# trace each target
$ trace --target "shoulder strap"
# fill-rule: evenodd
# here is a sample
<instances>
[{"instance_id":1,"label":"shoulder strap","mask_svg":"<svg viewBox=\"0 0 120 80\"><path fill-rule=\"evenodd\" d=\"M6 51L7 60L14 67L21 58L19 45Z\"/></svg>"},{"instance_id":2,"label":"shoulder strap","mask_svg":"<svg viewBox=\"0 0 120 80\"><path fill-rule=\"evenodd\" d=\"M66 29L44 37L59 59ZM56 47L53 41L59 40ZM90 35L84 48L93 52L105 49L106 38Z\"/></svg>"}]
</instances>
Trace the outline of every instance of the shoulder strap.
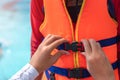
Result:
<instances>
[{"instance_id":1,"label":"shoulder strap","mask_svg":"<svg viewBox=\"0 0 120 80\"><path fill-rule=\"evenodd\" d=\"M112 0L108 0L107 2L108 6L108 10L111 17L116 20L115 11L114 6L112 2Z\"/></svg>"}]
</instances>

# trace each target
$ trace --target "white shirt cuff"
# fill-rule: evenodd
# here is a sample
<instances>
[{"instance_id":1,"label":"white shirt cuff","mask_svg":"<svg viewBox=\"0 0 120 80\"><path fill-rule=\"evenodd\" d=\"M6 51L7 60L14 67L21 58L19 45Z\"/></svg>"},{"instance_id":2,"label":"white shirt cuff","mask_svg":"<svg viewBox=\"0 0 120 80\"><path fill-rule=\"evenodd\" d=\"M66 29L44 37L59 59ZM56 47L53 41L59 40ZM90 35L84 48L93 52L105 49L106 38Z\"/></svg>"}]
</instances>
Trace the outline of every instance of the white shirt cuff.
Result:
<instances>
[{"instance_id":1,"label":"white shirt cuff","mask_svg":"<svg viewBox=\"0 0 120 80\"><path fill-rule=\"evenodd\" d=\"M8 80L34 80L39 74L37 70L30 64L29 63L27 64L19 71L14 75L13 76L11 79Z\"/></svg>"}]
</instances>

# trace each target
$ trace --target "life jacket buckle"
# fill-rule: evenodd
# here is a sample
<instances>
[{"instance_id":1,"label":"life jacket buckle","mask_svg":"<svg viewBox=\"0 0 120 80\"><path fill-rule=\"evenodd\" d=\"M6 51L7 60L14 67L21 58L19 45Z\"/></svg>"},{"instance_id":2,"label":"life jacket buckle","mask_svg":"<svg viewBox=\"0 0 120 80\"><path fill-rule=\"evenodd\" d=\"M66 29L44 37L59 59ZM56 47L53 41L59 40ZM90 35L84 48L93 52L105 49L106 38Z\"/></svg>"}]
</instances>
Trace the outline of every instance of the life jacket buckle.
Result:
<instances>
[{"instance_id":1,"label":"life jacket buckle","mask_svg":"<svg viewBox=\"0 0 120 80\"><path fill-rule=\"evenodd\" d=\"M72 69L68 69L68 78L74 78L78 79L82 78L82 75L84 68L76 68Z\"/></svg>"},{"instance_id":2,"label":"life jacket buckle","mask_svg":"<svg viewBox=\"0 0 120 80\"><path fill-rule=\"evenodd\" d=\"M80 42L81 43L77 42L72 42L74 43L69 44L71 43L66 43L65 46L65 50L68 50L66 51L71 50L74 52L75 52L79 51L84 52L84 47L82 43Z\"/></svg>"},{"instance_id":3,"label":"life jacket buckle","mask_svg":"<svg viewBox=\"0 0 120 80\"><path fill-rule=\"evenodd\" d=\"M55 80L55 73L50 73L50 80Z\"/></svg>"}]
</instances>

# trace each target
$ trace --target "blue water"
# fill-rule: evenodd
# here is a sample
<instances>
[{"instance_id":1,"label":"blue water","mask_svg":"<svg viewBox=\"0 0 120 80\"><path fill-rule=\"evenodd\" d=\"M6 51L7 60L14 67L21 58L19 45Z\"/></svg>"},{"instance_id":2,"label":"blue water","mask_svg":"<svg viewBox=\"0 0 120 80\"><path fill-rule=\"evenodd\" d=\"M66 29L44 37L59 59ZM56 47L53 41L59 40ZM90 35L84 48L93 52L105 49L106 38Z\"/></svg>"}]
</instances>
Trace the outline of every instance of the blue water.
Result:
<instances>
[{"instance_id":1,"label":"blue water","mask_svg":"<svg viewBox=\"0 0 120 80\"><path fill-rule=\"evenodd\" d=\"M2 49L2 55L0 55L0 80L7 80L20 69L29 61L30 57L30 42L31 34L30 17L29 9L30 5L30 0L2 0L0 3L0 43L2 43L2 47L1 45L0 49ZM16 1L18 2L15 2Z\"/></svg>"}]
</instances>

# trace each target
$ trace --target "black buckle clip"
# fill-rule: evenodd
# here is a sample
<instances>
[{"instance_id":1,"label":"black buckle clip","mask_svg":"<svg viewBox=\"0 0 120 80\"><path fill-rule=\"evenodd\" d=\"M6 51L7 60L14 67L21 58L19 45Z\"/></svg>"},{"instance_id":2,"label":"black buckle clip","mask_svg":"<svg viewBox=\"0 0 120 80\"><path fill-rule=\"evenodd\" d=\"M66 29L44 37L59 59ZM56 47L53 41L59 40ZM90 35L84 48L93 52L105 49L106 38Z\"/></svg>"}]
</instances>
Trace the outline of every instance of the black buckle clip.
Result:
<instances>
[{"instance_id":1,"label":"black buckle clip","mask_svg":"<svg viewBox=\"0 0 120 80\"><path fill-rule=\"evenodd\" d=\"M84 69L82 68L75 68L73 69L68 69L68 78L74 78L78 79L82 78L82 74Z\"/></svg>"},{"instance_id":2,"label":"black buckle clip","mask_svg":"<svg viewBox=\"0 0 120 80\"><path fill-rule=\"evenodd\" d=\"M84 52L84 47L82 43L80 42L81 43L77 42L73 42L72 44L66 43L65 48L65 50L68 50L66 51L71 50L74 52L75 52L79 51Z\"/></svg>"},{"instance_id":3,"label":"black buckle clip","mask_svg":"<svg viewBox=\"0 0 120 80\"><path fill-rule=\"evenodd\" d=\"M55 80L55 73L50 73L50 80Z\"/></svg>"}]
</instances>

